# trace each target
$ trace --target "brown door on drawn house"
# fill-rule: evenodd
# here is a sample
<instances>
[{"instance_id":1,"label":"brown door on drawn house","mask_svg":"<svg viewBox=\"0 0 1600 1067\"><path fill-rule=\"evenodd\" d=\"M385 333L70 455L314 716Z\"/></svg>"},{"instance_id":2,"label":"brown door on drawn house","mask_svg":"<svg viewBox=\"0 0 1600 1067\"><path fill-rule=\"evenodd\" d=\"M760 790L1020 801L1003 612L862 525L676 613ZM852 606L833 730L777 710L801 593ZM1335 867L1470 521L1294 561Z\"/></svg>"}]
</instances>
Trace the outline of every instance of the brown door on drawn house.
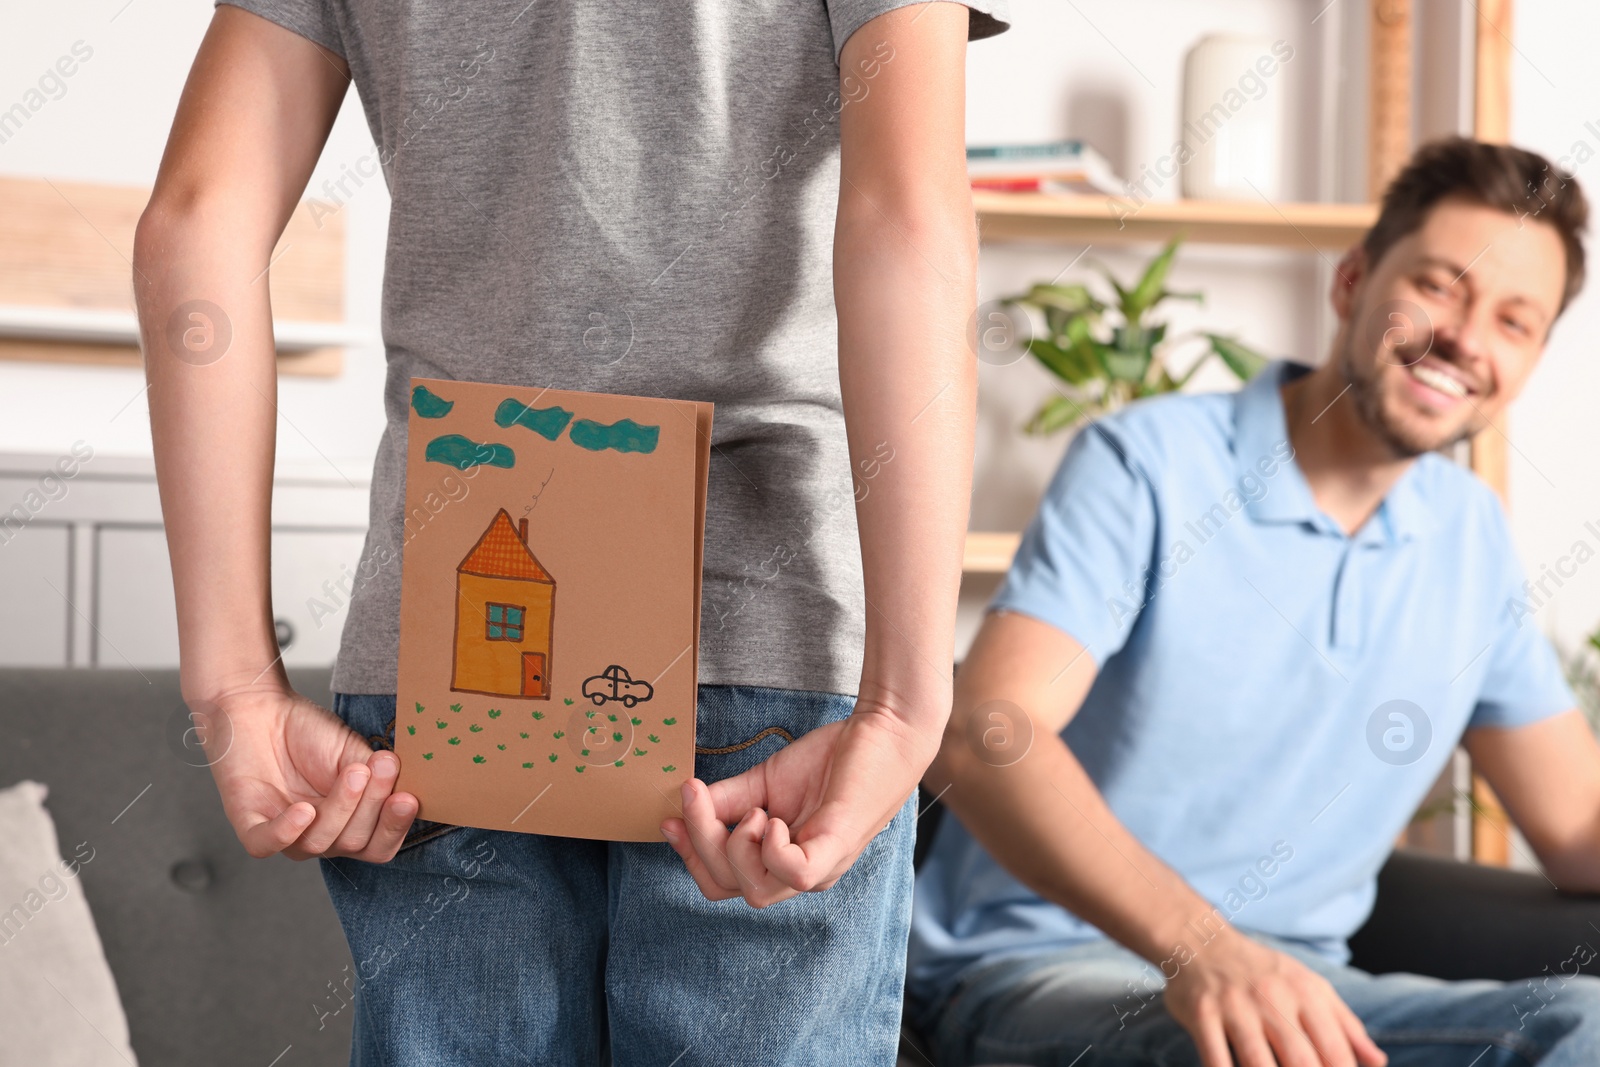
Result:
<instances>
[{"instance_id":1,"label":"brown door on drawn house","mask_svg":"<svg viewBox=\"0 0 1600 1067\"><path fill-rule=\"evenodd\" d=\"M545 654L541 652L523 652L522 657L522 695L533 697L548 697Z\"/></svg>"}]
</instances>

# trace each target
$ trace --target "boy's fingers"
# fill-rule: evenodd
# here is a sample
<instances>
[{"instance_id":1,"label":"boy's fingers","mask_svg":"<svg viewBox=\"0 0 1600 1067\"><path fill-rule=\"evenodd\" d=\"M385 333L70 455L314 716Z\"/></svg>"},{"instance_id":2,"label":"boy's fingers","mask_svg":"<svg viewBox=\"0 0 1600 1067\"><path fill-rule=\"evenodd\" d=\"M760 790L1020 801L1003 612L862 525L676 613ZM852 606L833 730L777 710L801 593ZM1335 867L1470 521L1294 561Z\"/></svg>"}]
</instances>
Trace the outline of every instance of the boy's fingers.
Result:
<instances>
[{"instance_id":1,"label":"boy's fingers","mask_svg":"<svg viewBox=\"0 0 1600 1067\"><path fill-rule=\"evenodd\" d=\"M379 824L380 814L392 791L398 775L399 762L392 752L380 751L373 754L366 764L370 773L365 789L353 813L326 854L333 855L355 856L366 851L373 835Z\"/></svg>"},{"instance_id":2,"label":"boy's fingers","mask_svg":"<svg viewBox=\"0 0 1600 1067\"><path fill-rule=\"evenodd\" d=\"M726 856L726 847L729 834L724 822L717 816L704 784L697 779L692 779L683 786L683 820L687 829L686 837L689 845L702 861L707 872L720 888L739 894L743 888Z\"/></svg>"},{"instance_id":3,"label":"boy's fingers","mask_svg":"<svg viewBox=\"0 0 1600 1067\"><path fill-rule=\"evenodd\" d=\"M241 842L252 857L264 858L283 851L295 841L315 817L315 810L310 804L302 802L291 805L274 816L253 812L243 815L243 826L237 830Z\"/></svg>"},{"instance_id":4,"label":"boy's fingers","mask_svg":"<svg viewBox=\"0 0 1600 1067\"><path fill-rule=\"evenodd\" d=\"M705 790L717 819L724 825L738 822L752 809L768 807L765 772L765 765L758 765L750 770L729 778L720 780L707 786L695 780Z\"/></svg>"},{"instance_id":5,"label":"boy's fingers","mask_svg":"<svg viewBox=\"0 0 1600 1067\"><path fill-rule=\"evenodd\" d=\"M377 824L365 848L353 856L367 862L384 863L393 858L403 843L405 835L414 822L419 806L415 797L408 793L395 793L382 802Z\"/></svg>"},{"instance_id":6,"label":"boy's fingers","mask_svg":"<svg viewBox=\"0 0 1600 1067\"><path fill-rule=\"evenodd\" d=\"M370 773L365 764L352 764L342 770L328 794L316 806L317 816L288 852L303 856L320 856L326 853L341 834L364 794Z\"/></svg>"},{"instance_id":7,"label":"boy's fingers","mask_svg":"<svg viewBox=\"0 0 1600 1067\"><path fill-rule=\"evenodd\" d=\"M667 819L662 824L663 836L683 861L686 868L702 893L708 900L719 901L739 896L739 892L723 889L711 876L700 857L689 842L687 826L680 819Z\"/></svg>"}]
</instances>

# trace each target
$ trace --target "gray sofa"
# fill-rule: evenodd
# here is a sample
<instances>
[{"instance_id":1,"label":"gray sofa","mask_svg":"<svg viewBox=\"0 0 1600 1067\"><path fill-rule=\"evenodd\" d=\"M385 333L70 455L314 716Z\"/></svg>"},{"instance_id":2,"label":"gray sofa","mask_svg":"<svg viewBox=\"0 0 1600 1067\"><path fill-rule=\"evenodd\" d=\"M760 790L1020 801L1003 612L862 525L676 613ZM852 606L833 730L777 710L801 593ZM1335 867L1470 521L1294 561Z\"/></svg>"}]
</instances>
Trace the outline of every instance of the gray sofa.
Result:
<instances>
[{"instance_id":1,"label":"gray sofa","mask_svg":"<svg viewBox=\"0 0 1600 1067\"><path fill-rule=\"evenodd\" d=\"M0 788L29 777L44 783L64 854L88 840L96 852L79 876L127 1014L133 1049L144 1067L215 1067L222 1064L277 1064L281 1067L337 1067L348 1063L351 1010L333 995L352 961L315 865L279 857L258 861L245 854L223 814L209 770L181 742L189 723L174 670L0 669ZM327 701L330 672L290 672L302 693Z\"/></svg>"},{"instance_id":2,"label":"gray sofa","mask_svg":"<svg viewBox=\"0 0 1600 1067\"><path fill-rule=\"evenodd\" d=\"M87 839L97 852L80 876L129 1020L133 1048L147 1067L212 1067L227 1064L333 1067L347 1063L351 1011L338 993L352 963L315 865L247 857L223 816L209 771L180 742L188 723L175 671L10 669L0 672L0 788L29 777L45 783L64 851ZM1356 963L1374 971L1408 970L1448 977L1526 978L1571 955L1574 944L1600 937L1600 900L1559 895L1540 877L1403 855L1393 857L1381 876L1377 909L1352 944ZM328 700L329 672L290 672L296 687L316 699ZM902 1064L928 1064L908 1031ZM936 805L920 822L919 831L929 833L942 812Z\"/></svg>"}]
</instances>

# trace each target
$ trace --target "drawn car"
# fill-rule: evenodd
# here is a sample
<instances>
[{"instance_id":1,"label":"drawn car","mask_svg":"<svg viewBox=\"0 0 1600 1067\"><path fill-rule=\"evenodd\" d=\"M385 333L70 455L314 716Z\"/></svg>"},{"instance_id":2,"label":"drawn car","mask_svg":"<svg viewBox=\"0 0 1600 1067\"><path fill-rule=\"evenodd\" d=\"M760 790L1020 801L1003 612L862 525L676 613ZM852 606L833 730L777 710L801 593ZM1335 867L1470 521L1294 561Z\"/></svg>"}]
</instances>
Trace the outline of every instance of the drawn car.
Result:
<instances>
[{"instance_id":1,"label":"drawn car","mask_svg":"<svg viewBox=\"0 0 1600 1067\"><path fill-rule=\"evenodd\" d=\"M620 701L625 707L631 708L640 702L650 700L653 695L653 687L649 681L633 679L627 670L619 665L610 665L599 675L586 678L581 692L598 706L612 700Z\"/></svg>"}]
</instances>

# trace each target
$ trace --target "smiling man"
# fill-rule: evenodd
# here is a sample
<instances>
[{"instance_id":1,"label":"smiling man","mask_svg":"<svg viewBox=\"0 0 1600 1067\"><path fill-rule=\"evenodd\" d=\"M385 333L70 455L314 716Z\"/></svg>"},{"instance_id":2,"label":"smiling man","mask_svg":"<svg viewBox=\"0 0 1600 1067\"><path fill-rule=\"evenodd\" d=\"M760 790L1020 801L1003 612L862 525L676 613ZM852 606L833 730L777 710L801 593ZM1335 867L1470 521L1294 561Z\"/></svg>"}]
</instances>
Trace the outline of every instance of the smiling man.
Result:
<instances>
[{"instance_id":1,"label":"smiling man","mask_svg":"<svg viewBox=\"0 0 1600 1067\"><path fill-rule=\"evenodd\" d=\"M1437 451L1490 425L1524 386L1558 316L1582 285L1587 204L1575 183L1531 152L1453 139L1422 148L1387 192L1377 224L1340 263L1331 292L1340 327L1320 367L1274 364L1238 393L1171 397L1138 404L1079 433L1059 469L956 682L955 713L926 783L951 807L918 881L910 972L912 1000L944 1063L1169 1065L1594 1064L1600 1061L1600 981L1572 978L1530 1003L1525 986L1369 975L1347 966L1346 940L1370 913L1378 867L1461 739L1561 887L1600 891L1600 753L1548 643L1512 606L1524 583L1502 509L1490 489Z\"/></svg>"}]
</instances>

